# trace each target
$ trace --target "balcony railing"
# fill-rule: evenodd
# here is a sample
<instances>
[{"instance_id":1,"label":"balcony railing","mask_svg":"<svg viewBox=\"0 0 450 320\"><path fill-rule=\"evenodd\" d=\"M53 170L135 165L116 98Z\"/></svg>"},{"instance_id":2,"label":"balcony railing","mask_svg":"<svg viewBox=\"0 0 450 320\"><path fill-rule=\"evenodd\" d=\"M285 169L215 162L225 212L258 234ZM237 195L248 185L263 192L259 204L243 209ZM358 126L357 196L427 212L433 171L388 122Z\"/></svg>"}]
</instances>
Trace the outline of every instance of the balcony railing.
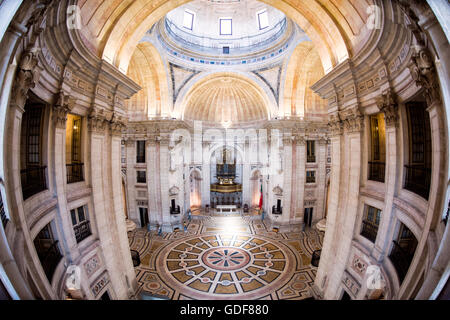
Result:
<instances>
[{"instance_id":1,"label":"balcony railing","mask_svg":"<svg viewBox=\"0 0 450 320\"><path fill-rule=\"evenodd\" d=\"M377 162L369 161L368 164L369 177L368 179L373 181L384 182L385 180L385 163L383 162Z\"/></svg>"},{"instance_id":2,"label":"balcony railing","mask_svg":"<svg viewBox=\"0 0 450 320\"><path fill-rule=\"evenodd\" d=\"M272 214L274 214L281 215L282 213L282 207L276 207L275 204L272 208Z\"/></svg>"},{"instance_id":3,"label":"balcony railing","mask_svg":"<svg viewBox=\"0 0 450 320\"><path fill-rule=\"evenodd\" d=\"M312 163L316 162L316 158L315 155L307 155L307 161L308 163Z\"/></svg>"},{"instance_id":4,"label":"balcony railing","mask_svg":"<svg viewBox=\"0 0 450 320\"><path fill-rule=\"evenodd\" d=\"M375 242L377 236L378 228L378 227L366 221L362 221L362 228L361 235L363 236L372 242Z\"/></svg>"},{"instance_id":5,"label":"balcony railing","mask_svg":"<svg viewBox=\"0 0 450 320\"><path fill-rule=\"evenodd\" d=\"M42 191L47 189L46 178L46 166L40 166L38 167L31 167L20 171L21 175L21 180L23 196L24 200Z\"/></svg>"},{"instance_id":6,"label":"balcony railing","mask_svg":"<svg viewBox=\"0 0 450 320\"><path fill-rule=\"evenodd\" d=\"M421 196L426 199L428 199L431 180L431 169L420 166L415 166L405 165L405 171L406 171L404 188L417 194Z\"/></svg>"},{"instance_id":7,"label":"balcony railing","mask_svg":"<svg viewBox=\"0 0 450 320\"><path fill-rule=\"evenodd\" d=\"M180 206L178 205L175 207L170 207L170 214L180 214L181 210L180 211Z\"/></svg>"},{"instance_id":8,"label":"balcony railing","mask_svg":"<svg viewBox=\"0 0 450 320\"><path fill-rule=\"evenodd\" d=\"M78 243L85 239L89 236L91 235L90 222L91 221L87 220L83 222L82 222L74 227L75 238L76 238L77 243Z\"/></svg>"},{"instance_id":9,"label":"balcony railing","mask_svg":"<svg viewBox=\"0 0 450 320\"><path fill-rule=\"evenodd\" d=\"M58 247L58 241L51 241L50 245L46 251L40 255L38 253L40 260L41 264L48 279L50 283L52 279L52 277L57 266L62 257Z\"/></svg>"},{"instance_id":10,"label":"balcony railing","mask_svg":"<svg viewBox=\"0 0 450 320\"><path fill-rule=\"evenodd\" d=\"M3 227L5 228L8 221L8 220L4 207L3 201L1 195L0 198L0 214Z\"/></svg>"},{"instance_id":11,"label":"balcony railing","mask_svg":"<svg viewBox=\"0 0 450 320\"><path fill-rule=\"evenodd\" d=\"M77 182L84 181L83 170L84 163L73 163L71 164L66 164L67 180L68 184Z\"/></svg>"},{"instance_id":12,"label":"balcony railing","mask_svg":"<svg viewBox=\"0 0 450 320\"><path fill-rule=\"evenodd\" d=\"M407 273L413 258L413 256L409 254L395 241L393 241L393 247L389 256L389 258L393 264L397 272L400 284L402 283Z\"/></svg>"}]
</instances>

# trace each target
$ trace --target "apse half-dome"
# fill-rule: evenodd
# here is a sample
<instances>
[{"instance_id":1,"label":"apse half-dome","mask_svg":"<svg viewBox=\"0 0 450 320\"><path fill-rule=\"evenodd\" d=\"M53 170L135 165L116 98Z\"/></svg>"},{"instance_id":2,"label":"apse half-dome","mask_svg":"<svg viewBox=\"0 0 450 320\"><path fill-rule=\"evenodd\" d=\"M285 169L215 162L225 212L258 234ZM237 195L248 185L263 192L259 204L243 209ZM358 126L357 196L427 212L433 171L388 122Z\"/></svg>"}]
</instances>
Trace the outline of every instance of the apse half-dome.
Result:
<instances>
[{"instance_id":1,"label":"apse half-dome","mask_svg":"<svg viewBox=\"0 0 450 320\"><path fill-rule=\"evenodd\" d=\"M201 121L207 124L229 126L251 124L269 119L269 113L267 105L267 100L263 93L249 80L236 75L224 73L202 80L193 87L184 99L184 108L183 119L193 121Z\"/></svg>"}]
</instances>

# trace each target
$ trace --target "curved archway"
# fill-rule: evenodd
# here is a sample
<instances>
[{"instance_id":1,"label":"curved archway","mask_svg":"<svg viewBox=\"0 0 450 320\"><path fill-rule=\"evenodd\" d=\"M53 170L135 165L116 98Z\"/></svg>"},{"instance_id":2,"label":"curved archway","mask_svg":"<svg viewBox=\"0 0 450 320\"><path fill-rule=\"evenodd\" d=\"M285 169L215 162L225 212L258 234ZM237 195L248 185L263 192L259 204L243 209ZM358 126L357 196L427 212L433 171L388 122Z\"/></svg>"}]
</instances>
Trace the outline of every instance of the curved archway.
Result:
<instances>
[{"instance_id":1,"label":"curved archway","mask_svg":"<svg viewBox=\"0 0 450 320\"><path fill-rule=\"evenodd\" d=\"M190 183L190 206L191 210L199 208L202 205L201 200L202 199L201 194L201 183L202 179L201 172L197 169L193 169L190 173L189 179Z\"/></svg>"},{"instance_id":2,"label":"curved archway","mask_svg":"<svg viewBox=\"0 0 450 320\"><path fill-rule=\"evenodd\" d=\"M354 55L355 48L362 48L361 42L373 31L365 25L369 17L368 9L370 1L363 1L353 2L348 0L340 2L339 7L325 0L308 1L292 4L285 0L260 0L282 11L305 31L318 49L324 70L328 72L337 64ZM124 1L119 2L110 0L108 1L86 1L81 3L81 10L85 27L82 32L94 38L92 45L99 56L118 67L123 73L127 71L132 52L147 30L172 9L189 2L189 0L173 1L168 1L156 4L152 0Z\"/></svg>"},{"instance_id":3,"label":"curved archway","mask_svg":"<svg viewBox=\"0 0 450 320\"><path fill-rule=\"evenodd\" d=\"M146 120L147 118L162 117L167 117L170 112L169 95L166 70L162 59L157 49L150 42L141 42L137 46L130 61L127 75L143 88L128 101L128 109L132 118L138 120Z\"/></svg>"},{"instance_id":4,"label":"curved archway","mask_svg":"<svg viewBox=\"0 0 450 320\"><path fill-rule=\"evenodd\" d=\"M184 120L200 121L204 121L208 123L219 123L222 121L228 121L241 124L249 122L268 120L272 117L276 111L265 92L255 83L246 77L235 73L222 72L218 73L213 73L197 81L184 96L177 101L173 115Z\"/></svg>"}]
</instances>

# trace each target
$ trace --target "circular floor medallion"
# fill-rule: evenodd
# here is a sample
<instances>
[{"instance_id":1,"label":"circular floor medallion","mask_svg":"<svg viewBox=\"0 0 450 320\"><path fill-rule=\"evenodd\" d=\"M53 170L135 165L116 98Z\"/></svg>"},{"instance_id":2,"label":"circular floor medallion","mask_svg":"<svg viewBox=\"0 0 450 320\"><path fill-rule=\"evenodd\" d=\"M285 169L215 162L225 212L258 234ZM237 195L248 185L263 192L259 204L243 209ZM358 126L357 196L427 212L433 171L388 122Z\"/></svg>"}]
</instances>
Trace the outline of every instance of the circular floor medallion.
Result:
<instances>
[{"instance_id":1,"label":"circular floor medallion","mask_svg":"<svg viewBox=\"0 0 450 320\"><path fill-rule=\"evenodd\" d=\"M285 245L278 241L261 236L242 234L205 234L185 238L175 241L163 249L159 254L157 260L157 271L161 278L171 287L185 296L194 299L256 299L264 297L285 285L292 276L295 270L295 258L290 250Z\"/></svg>"},{"instance_id":2,"label":"circular floor medallion","mask_svg":"<svg viewBox=\"0 0 450 320\"><path fill-rule=\"evenodd\" d=\"M239 248L229 247L222 247L218 248L212 248L204 252L202 256L202 260L204 264L214 270L225 271L230 271L240 269L248 264L250 260L250 255L245 251Z\"/></svg>"}]
</instances>

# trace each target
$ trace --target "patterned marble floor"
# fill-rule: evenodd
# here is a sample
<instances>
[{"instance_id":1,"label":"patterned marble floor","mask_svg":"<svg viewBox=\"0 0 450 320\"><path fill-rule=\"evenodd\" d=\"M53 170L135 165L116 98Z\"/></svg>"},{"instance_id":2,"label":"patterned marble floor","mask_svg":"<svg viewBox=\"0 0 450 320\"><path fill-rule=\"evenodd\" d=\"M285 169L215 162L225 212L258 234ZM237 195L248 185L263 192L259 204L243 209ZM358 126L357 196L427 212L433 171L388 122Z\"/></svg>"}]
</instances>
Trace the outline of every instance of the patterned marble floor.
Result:
<instances>
[{"instance_id":1,"label":"patterned marble floor","mask_svg":"<svg viewBox=\"0 0 450 320\"><path fill-rule=\"evenodd\" d=\"M140 253L141 265L136 268L139 291L172 299L198 299L203 300L222 299L303 299L311 297L309 287L313 284L317 269L310 265L312 251L322 248L323 234L314 228L306 231L295 230L287 233L276 233L269 230L265 222L239 217L204 217L204 219L193 220L188 225L187 232L164 233L160 236L144 229L138 229L129 233L130 248Z\"/></svg>"}]
</instances>

